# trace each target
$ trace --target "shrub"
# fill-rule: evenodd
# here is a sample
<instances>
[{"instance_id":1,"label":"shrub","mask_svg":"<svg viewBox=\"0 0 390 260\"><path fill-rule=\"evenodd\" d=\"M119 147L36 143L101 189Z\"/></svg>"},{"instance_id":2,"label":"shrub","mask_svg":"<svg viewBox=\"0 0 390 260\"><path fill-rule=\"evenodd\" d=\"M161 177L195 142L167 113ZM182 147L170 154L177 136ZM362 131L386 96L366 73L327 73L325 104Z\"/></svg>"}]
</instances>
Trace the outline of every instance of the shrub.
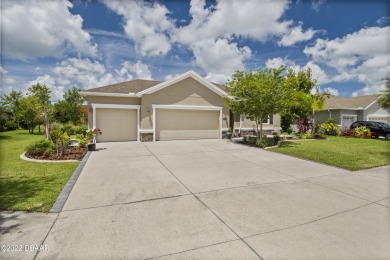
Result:
<instances>
[{"instance_id":1,"label":"shrub","mask_svg":"<svg viewBox=\"0 0 390 260\"><path fill-rule=\"evenodd\" d=\"M53 130L60 130L62 128L62 124L54 122L54 123L51 124L50 129Z\"/></svg>"},{"instance_id":2,"label":"shrub","mask_svg":"<svg viewBox=\"0 0 390 260\"><path fill-rule=\"evenodd\" d=\"M286 130L287 134L290 134L294 131L290 128L289 128Z\"/></svg>"},{"instance_id":3,"label":"shrub","mask_svg":"<svg viewBox=\"0 0 390 260\"><path fill-rule=\"evenodd\" d=\"M58 140L61 136L62 134L60 130L51 130L50 132L51 140L52 140L54 144L56 144Z\"/></svg>"},{"instance_id":4,"label":"shrub","mask_svg":"<svg viewBox=\"0 0 390 260\"><path fill-rule=\"evenodd\" d=\"M86 133L88 129L88 127L84 126L79 126L75 128L75 132L77 135L82 134L84 138L86 135Z\"/></svg>"},{"instance_id":5,"label":"shrub","mask_svg":"<svg viewBox=\"0 0 390 260\"><path fill-rule=\"evenodd\" d=\"M55 146L52 141L44 139L39 141L34 143L34 144L27 147L26 151L26 155L29 156L40 156L49 154L55 151Z\"/></svg>"},{"instance_id":6,"label":"shrub","mask_svg":"<svg viewBox=\"0 0 390 260\"><path fill-rule=\"evenodd\" d=\"M307 118L300 118L302 119L298 119L297 122L298 132L304 134L302 133L306 133L309 129L310 127L310 123L309 120Z\"/></svg>"},{"instance_id":7,"label":"shrub","mask_svg":"<svg viewBox=\"0 0 390 260\"><path fill-rule=\"evenodd\" d=\"M299 136L303 139L312 139L313 137L314 136L310 133L304 133L306 134L302 134Z\"/></svg>"},{"instance_id":8,"label":"shrub","mask_svg":"<svg viewBox=\"0 0 390 260\"><path fill-rule=\"evenodd\" d=\"M340 136L349 137L354 137L355 135L354 131L353 130L345 129L346 130L341 130L340 135Z\"/></svg>"},{"instance_id":9,"label":"shrub","mask_svg":"<svg viewBox=\"0 0 390 260\"><path fill-rule=\"evenodd\" d=\"M255 136L246 136L243 138L243 142L258 146L263 148L276 145L280 138L279 136L267 137L262 139L262 141L258 140L257 139Z\"/></svg>"},{"instance_id":10,"label":"shrub","mask_svg":"<svg viewBox=\"0 0 390 260\"><path fill-rule=\"evenodd\" d=\"M16 123L10 120L2 119L0 121L0 130L1 132L15 130L19 128L19 125Z\"/></svg>"},{"instance_id":11,"label":"shrub","mask_svg":"<svg viewBox=\"0 0 390 260\"><path fill-rule=\"evenodd\" d=\"M360 138L369 138L371 137L371 133L370 129L365 126L359 126L361 127L356 127L354 130L354 136Z\"/></svg>"},{"instance_id":12,"label":"shrub","mask_svg":"<svg viewBox=\"0 0 390 260\"><path fill-rule=\"evenodd\" d=\"M338 131L338 125L336 123L335 119L331 118L332 119L329 119L324 123L320 125L320 127L324 132L324 134L329 135L337 135Z\"/></svg>"},{"instance_id":13,"label":"shrub","mask_svg":"<svg viewBox=\"0 0 390 260\"><path fill-rule=\"evenodd\" d=\"M78 141L78 146L83 148L87 146L87 140L85 140L85 138L83 134L77 134L76 137Z\"/></svg>"},{"instance_id":14,"label":"shrub","mask_svg":"<svg viewBox=\"0 0 390 260\"><path fill-rule=\"evenodd\" d=\"M66 123L68 124L64 124L61 128L61 131L68 134L68 135L72 135L76 134L76 129L74 125L70 123Z\"/></svg>"}]
</instances>

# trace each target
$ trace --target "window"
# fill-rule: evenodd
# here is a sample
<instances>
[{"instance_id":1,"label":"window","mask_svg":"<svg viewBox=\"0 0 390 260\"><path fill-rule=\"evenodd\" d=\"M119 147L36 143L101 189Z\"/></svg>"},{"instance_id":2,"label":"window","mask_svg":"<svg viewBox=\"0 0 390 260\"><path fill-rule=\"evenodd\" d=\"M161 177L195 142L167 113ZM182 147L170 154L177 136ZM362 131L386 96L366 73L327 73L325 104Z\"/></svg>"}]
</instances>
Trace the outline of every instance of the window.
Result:
<instances>
[{"instance_id":1,"label":"window","mask_svg":"<svg viewBox=\"0 0 390 260\"><path fill-rule=\"evenodd\" d=\"M263 121L264 124L273 124L273 115L269 115L271 116L267 116L269 117L265 119ZM260 123L259 119L258 122Z\"/></svg>"}]
</instances>

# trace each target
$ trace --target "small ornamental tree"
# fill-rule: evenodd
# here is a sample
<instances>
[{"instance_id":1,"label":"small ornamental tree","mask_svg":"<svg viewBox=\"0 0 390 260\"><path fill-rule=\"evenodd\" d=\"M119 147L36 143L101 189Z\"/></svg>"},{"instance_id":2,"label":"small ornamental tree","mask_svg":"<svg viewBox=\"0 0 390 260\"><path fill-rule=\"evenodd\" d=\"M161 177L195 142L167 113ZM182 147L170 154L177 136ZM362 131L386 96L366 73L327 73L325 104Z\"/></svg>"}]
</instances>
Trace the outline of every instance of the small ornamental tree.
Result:
<instances>
[{"instance_id":1,"label":"small ornamental tree","mask_svg":"<svg viewBox=\"0 0 390 260\"><path fill-rule=\"evenodd\" d=\"M29 89L31 96L32 96L36 97L39 103L40 107L39 111L44 115L46 139L50 141L50 128L49 113L51 109L50 108L51 104L50 99L51 90L49 90L49 88L44 85L40 85L38 82L36 85L32 85Z\"/></svg>"},{"instance_id":2,"label":"small ornamental tree","mask_svg":"<svg viewBox=\"0 0 390 260\"><path fill-rule=\"evenodd\" d=\"M231 80L226 83L226 92L230 95L224 97L228 108L236 114L243 114L247 117L256 122L256 131L257 139L261 141L263 136L262 122L270 115L281 112L288 104L287 99L290 93L289 89L285 83L284 85L284 78L282 74L285 69L282 65L279 69L259 69L255 71L249 71L248 73L241 71L237 71L233 76Z\"/></svg>"},{"instance_id":3,"label":"small ornamental tree","mask_svg":"<svg viewBox=\"0 0 390 260\"><path fill-rule=\"evenodd\" d=\"M384 90L382 95L379 97L379 101L378 101L380 105L383 109L390 109L390 78L386 78L386 83L385 90Z\"/></svg>"}]
</instances>

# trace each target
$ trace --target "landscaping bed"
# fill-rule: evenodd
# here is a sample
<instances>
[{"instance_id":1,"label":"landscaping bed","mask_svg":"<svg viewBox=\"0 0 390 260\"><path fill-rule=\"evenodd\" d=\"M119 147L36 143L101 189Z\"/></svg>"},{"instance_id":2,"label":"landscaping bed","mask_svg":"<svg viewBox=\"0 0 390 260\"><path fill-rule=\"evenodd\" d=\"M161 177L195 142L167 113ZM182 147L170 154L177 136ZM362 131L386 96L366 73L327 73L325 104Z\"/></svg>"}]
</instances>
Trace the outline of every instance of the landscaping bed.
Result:
<instances>
[{"instance_id":1,"label":"landscaping bed","mask_svg":"<svg viewBox=\"0 0 390 260\"><path fill-rule=\"evenodd\" d=\"M42 160L77 160L81 161L87 151L87 148L75 147L66 147L68 148L64 148L64 151L62 156L60 156L55 153L48 153L41 155L33 155L27 156L28 158Z\"/></svg>"}]
</instances>

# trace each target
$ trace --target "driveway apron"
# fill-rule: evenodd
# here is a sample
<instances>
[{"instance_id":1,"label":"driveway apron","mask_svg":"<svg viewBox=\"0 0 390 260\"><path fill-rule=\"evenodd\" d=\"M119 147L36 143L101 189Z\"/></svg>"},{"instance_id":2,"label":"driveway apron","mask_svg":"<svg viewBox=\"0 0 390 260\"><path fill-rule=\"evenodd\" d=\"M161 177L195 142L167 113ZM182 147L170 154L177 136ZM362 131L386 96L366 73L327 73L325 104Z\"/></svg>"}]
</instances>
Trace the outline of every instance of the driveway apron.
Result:
<instances>
[{"instance_id":1,"label":"driveway apron","mask_svg":"<svg viewBox=\"0 0 390 260\"><path fill-rule=\"evenodd\" d=\"M37 253L37 259L74 258L87 258L102 259L111 258L148 259L152 258L171 259L195 259L214 258L233 259L368 258L390 258L390 210L389 206L390 190L390 180L387 170L353 172L234 143L226 140L193 140L189 141L164 141L152 143L127 142L119 143L98 143L98 151L92 153L62 211L56 219L43 243L51 249Z\"/></svg>"}]
</instances>

